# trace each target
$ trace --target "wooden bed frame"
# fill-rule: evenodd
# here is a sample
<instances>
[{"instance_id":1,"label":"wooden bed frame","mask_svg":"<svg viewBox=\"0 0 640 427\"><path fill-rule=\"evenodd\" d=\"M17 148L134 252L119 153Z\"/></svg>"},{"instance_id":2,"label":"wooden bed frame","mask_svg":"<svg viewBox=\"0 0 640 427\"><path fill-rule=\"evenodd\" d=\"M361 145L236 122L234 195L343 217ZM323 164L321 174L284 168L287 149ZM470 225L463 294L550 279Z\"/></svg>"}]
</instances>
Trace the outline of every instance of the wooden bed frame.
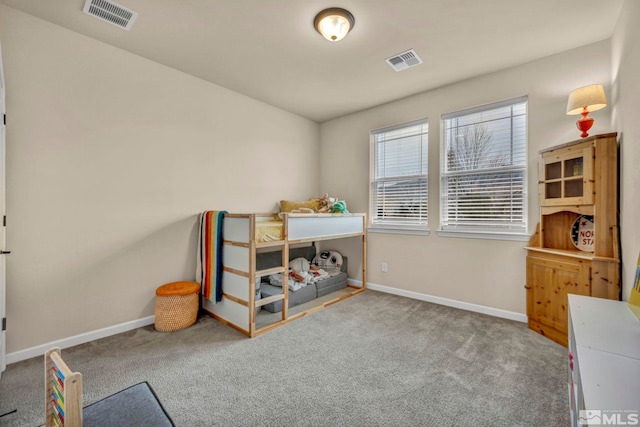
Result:
<instances>
[{"instance_id":1,"label":"wooden bed frame","mask_svg":"<svg viewBox=\"0 0 640 427\"><path fill-rule=\"evenodd\" d=\"M283 222L282 239L268 242L257 242L256 237L256 228L260 221L273 221L275 214L238 214L228 213L224 215L223 232L223 271L222 275L223 299L217 304L203 298L203 309L216 319L250 337L254 337L287 323L364 291L366 287L366 213L342 214L301 214L285 213L281 214ZM262 299L256 299L256 278L289 271L289 245L345 238L360 237L362 242L362 287L348 285L349 291L294 315L289 315L288 304L288 287L283 285L281 294ZM282 299L282 310L280 320L260 328L256 327L256 309L262 306ZM264 270L256 270L256 257L257 249L282 250L282 261L280 266Z\"/></svg>"}]
</instances>

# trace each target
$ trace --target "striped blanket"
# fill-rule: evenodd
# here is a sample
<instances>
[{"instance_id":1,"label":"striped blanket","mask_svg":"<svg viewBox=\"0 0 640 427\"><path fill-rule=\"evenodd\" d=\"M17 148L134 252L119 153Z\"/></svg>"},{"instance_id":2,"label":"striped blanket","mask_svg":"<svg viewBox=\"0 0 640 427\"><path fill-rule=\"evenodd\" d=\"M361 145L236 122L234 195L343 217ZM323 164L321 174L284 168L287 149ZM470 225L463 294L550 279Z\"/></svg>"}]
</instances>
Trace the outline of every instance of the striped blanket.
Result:
<instances>
[{"instance_id":1,"label":"striped blanket","mask_svg":"<svg viewBox=\"0 0 640 427\"><path fill-rule=\"evenodd\" d=\"M205 211L200 216L199 239L196 273L196 278L200 280L203 297L215 303L220 302L222 298L222 227L224 215L227 211Z\"/></svg>"}]
</instances>

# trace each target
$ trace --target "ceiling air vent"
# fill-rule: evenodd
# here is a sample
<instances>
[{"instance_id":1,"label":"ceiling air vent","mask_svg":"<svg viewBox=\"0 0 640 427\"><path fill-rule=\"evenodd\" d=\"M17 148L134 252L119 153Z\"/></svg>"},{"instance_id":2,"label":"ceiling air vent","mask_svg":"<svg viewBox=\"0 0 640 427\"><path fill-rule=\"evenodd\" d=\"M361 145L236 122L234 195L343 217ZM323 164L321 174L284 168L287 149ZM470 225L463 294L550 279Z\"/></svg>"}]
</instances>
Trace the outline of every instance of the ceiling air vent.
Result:
<instances>
[{"instance_id":1,"label":"ceiling air vent","mask_svg":"<svg viewBox=\"0 0 640 427\"><path fill-rule=\"evenodd\" d=\"M103 0L86 0L83 11L88 14L93 16L99 19L124 29L129 30L137 17L138 13L111 1Z\"/></svg>"},{"instance_id":2,"label":"ceiling air vent","mask_svg":"<svg viewBox=\"0 0 640 427\"><path fill-rule=\"evenodd\" d=\"M398 54L386 59L386 61L396 72L404 70L423 63L414 50L410 49L408 51Z\"/></svg>"}]
</instances>

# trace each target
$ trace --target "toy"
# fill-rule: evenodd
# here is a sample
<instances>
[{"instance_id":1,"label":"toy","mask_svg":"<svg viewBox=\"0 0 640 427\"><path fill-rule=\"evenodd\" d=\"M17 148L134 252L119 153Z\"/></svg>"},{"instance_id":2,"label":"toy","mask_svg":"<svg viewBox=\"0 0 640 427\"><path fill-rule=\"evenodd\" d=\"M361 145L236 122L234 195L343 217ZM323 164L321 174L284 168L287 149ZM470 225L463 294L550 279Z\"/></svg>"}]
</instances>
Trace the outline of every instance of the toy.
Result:
<instances>
[{"instance_id":1,"label":"toy","mask_svg":"<svg viewBox=\"0 0 640 427\"><path fill-rule=\"evenodd\" d=\"M346 202L343 200L339 200L334 197L329 197L328 193L325 193L323 196L310 200L318 203L318 207L316 210L317 213L349 213L346 207Z\"/></svg>"},{"instance_id":2,"label":"toy","mask_svg":"<svg viewBox=\"0 0 640 427\"><path fill-rule=\"evenodd\" d=\"M346 202L344 201L338 201L333 204L332 210L331 213L349 213L346 206Z\"/></svg>"},{"instance_id":3,"label":"toy","mask_svg":"<svg viewBox=\"0 0 640 427\"><path fill-rule=\"evenodd\" d=\"M314 257L312 263L323 269L338 269L342 266L343 260L342 255L338 251L332 250L321 251L318 256Z\"/></svg>"},{"instance_id":4,"label":"toy","mask_svg":"<svg viewBox=\"0 0 640 427\"><path fill-rule=\"evenodd\" d=\"M331 213L334 202L338 199L327 196L329 195L326 192L324 195L312 200L316 200L318 202L319 206L317 210L318 213Z\"/></svg>"}]
</instances>

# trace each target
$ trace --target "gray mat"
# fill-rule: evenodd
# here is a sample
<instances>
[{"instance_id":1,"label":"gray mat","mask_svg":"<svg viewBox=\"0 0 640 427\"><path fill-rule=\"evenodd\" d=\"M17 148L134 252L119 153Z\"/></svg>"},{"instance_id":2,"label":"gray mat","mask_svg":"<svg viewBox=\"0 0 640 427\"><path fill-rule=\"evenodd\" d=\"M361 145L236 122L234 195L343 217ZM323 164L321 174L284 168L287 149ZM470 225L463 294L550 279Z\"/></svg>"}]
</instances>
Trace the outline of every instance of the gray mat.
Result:
<instances>
[{"instance_id":1,"label":"gray mat","mask_svg":"<svg viewBox=\"0 0 640 427\"><path fill-rule=\"evenodd\" d=\"M113 426L124 427L173 427L174 423L166 412L150 385L145 381L132 386L85 407L83 411L83 427L109 427Z\"/></svg>"}]
</instances>

